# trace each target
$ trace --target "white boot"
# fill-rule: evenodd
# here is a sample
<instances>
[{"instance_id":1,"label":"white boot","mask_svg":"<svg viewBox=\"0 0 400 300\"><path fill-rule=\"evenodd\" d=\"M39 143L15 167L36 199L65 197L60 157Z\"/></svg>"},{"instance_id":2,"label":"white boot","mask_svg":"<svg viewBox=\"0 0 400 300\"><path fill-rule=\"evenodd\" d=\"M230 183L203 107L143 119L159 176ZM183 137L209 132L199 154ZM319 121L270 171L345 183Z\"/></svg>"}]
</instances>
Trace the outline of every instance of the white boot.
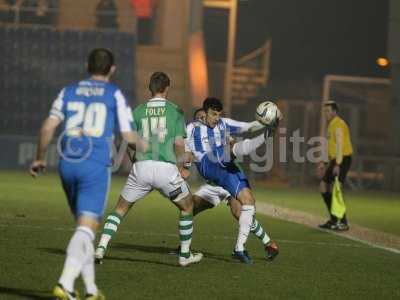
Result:
<instances>
[{"instance_id":1,"label":"white boot","mask_svg":"<svg viewBox=\"0 0 400 300\"><path fill-rule=\"evenodd\" d=\"M200 262L203 257L203 254L201 253L190 253L190 255L188 258L182 257L184 256L179 256L179 265L184 267L185 266L190 265L188 264L196 263Z\"/></svg>"}]
</instances>

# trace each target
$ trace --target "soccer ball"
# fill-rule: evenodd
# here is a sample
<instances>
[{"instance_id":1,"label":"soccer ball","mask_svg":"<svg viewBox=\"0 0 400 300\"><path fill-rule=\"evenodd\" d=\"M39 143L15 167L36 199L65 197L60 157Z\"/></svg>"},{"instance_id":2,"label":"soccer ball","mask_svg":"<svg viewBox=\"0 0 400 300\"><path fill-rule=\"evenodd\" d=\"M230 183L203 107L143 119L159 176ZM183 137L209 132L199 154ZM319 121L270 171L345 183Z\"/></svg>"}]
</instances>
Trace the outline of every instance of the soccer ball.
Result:
<instances>
[{"instance_id":1,"label":"soccer ball","mask_svg":"<svg viewBox=\"0 0 400 300\"><path fill-rule=\"evenodd\" d=\"M258 105L255 116L256 120L257 120L264 125L271 125L275 123L281 116L281 114L276 104L270 101L265 101Z\"/></svg>"}]
</instances>

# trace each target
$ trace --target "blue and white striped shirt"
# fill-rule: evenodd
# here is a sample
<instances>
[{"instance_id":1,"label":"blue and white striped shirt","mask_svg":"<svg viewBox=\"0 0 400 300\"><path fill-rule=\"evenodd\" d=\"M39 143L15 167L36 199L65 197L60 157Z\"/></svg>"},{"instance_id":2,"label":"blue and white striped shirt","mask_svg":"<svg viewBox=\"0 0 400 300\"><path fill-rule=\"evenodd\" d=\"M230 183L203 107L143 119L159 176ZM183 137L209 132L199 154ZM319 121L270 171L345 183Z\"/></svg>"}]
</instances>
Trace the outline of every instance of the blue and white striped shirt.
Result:
<instances>
[{"instance_id":1,"label":"blue and white striped shirt","mask_svg":"<svg viewBox=\"0 0 400 300\"><path fill-rule=\"evenodd\" d=\"M187 152L192 152L196 162L200 162L206 154L214 156L220 164L221 163L226 162L226 158L229 157L230 153L225 153L225 149L229 144L229 136L260 128L260 123L256 121L252 122L241 122L226 118L221 118L213 129L200 121L196 121L188 124L186 129L187 131L187 138L185 144Z\"/></svg>"}]
</instances>

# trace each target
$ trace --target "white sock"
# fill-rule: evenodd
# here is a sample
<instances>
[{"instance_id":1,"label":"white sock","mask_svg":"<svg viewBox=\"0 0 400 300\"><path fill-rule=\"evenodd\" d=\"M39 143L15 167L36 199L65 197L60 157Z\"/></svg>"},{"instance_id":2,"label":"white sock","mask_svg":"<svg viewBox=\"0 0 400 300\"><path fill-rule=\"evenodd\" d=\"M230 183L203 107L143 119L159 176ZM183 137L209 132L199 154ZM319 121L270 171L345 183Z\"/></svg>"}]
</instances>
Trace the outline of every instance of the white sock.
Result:
<instances>
[{"instance_id":1,"label":"white sock","mask_svg":"<svg viewBox=\"0 0 400 300\"><path fill-rule=\"evenodd\" d=\"M99 242L98 247L104 247L102 248L107 249L109 243L112 237L111 235L106 234L102 234Z\"/></svg>"},{"instance_id":2,"label":"white sock","mask_svg":"<svg viewBox=\"0 0 400 300\"><path fill-rule=\"evenodd\" d=\"M87 294L89 294L96 295L98 291L97 287L95 283L95 276L94 255L94 249L93 240L92 243L89 245L87 255L87 259L82 268L82 272L81 273L85 286Z\"/></svg>"},{"instance_id":3,"label":"white sock","mask_svg":"<svg viewBox=\"0 0 400 300\"><path fill-rule=\"evenodd\" d=\"M63 271L61 276L59 282L67 291L74 292L74 282L81 272L82 268L84 264L87 260L87 250L93 242L94 238L93 232L89 228L82 226L76 227L76 229L74 234L71 239L67 248L67 256L64 265Z\"/></svg>"},{"instance_id":4,"label":"white sock","mask_svg":"<svg viewBox=\"0 0 400 300\"><path fill-rule=\"evenodd\" d=\"M234 144L232 149L233 153L236 157L240 157L246 155L248 155L253 152L260 146L265 143L265 138L264 134L263 134L251 139L246 139L242 141L238 142Z\"/></svg>"},{"instance_id":5,"label":"white sock","mask_svg":"<svg viewBox=\"0 0 400 300\"><path fill-rule=\"evenodd\" d=\"M241 213L239 219L239 231L237 241L235 248L236 251L242 251L244 250L244 246L247 240L249 234L253 219L253 215L255 214L255 206L253 205L243 205L241 209Z\"/></svg>"}]
</instances>

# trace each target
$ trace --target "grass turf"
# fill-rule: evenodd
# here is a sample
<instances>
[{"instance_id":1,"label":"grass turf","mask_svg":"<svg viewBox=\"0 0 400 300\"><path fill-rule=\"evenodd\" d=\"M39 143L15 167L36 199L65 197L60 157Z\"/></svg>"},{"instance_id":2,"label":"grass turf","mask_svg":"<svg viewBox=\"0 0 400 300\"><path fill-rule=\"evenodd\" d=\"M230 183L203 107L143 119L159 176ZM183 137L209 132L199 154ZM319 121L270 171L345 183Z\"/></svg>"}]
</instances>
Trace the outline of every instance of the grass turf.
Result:
<instances>
[{"instance_id":1,"label":"grass turf","mask_svg":"<svg viewBox=\"0 0 400 300\"><path fill-rule=\"evenodd\" d=\"M345 190L344 197L346 203L348 220L353 223L400 236L400 194L389 193L385 192L353 192ZM308 212L315 215L328 217L326 207L318 190L318 186L313 190L269 189L264 188L255 190L255 196L258 201L263 201L285 207L292 208L296 210Z\"/></svg>"},{"instance_id":2,"label":"grass turf","mask_svg":"<svg viewBox=\"0 0 400 300\"><path fill-rule=\"evenodd\" d=\"M201 298L220 299L331 299L398 299L400 295L398 287L400 256L302 226L261 216L257 216L264 226L280 244L282 254L272 263L266 263L263 258L264 253L259 241L252 236L247 247L256 262L251 266L243 265L230 259L230 252L234 244L237 226L224 205L196 216L193 248L205 253L205 258L200 264L186 268L177 267L177 258L166 253L178 245L177 228L177 211L167 200L153 192L148 198L137 204L120 227L120 231L112 242L108 256L103 265L97 267L97 283L110 299L197 299ZM73 223L57 177L51 174L34 180L24 174L15 172L1 172L0 177L0 210L2 233L0 237L0 299L51 299L49 292L60 274L64 259L64 250L73 231ZM108 212L116 199L125 179L116 177L113 181ZM258 196L276 201L281 194L274 190L264 192L260 190ZM289 192L282 201L289 201ZM77 285L82 290L82 283ZM291 194L297 196L298 192Z\"/></svg>"}]
</instances>

